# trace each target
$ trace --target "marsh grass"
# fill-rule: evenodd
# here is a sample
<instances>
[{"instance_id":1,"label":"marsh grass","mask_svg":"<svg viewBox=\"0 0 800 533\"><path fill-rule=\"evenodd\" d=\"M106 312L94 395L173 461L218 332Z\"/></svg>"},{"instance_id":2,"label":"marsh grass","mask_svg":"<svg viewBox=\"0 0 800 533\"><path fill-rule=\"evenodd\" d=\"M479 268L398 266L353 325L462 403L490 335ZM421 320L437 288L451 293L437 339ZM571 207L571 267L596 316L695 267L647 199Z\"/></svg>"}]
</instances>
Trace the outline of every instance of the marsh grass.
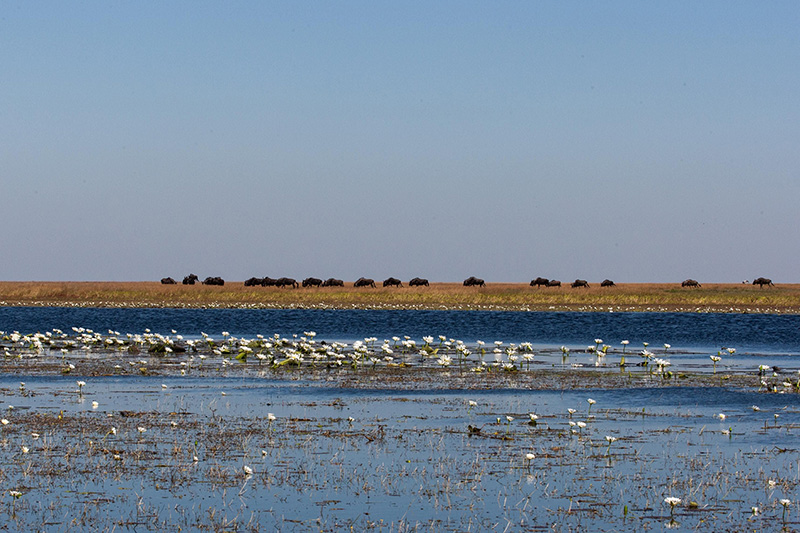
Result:
<instances>
[{"instance_id":1,"label":"marsh grass","mask_svg":"<svg viewBox=\"0 0 800 533\"><path fill-rule=\"evenodd\" d=\"M430 287L378 288L353 288L350 282L343 288L288 289L269 287L244 287L241 282L228 282L225 286L183 285L162 285L156 282L0 282L0 305L14 306L25 305L124 307L201 307L330 308L346 309L352 308L449 309L623 311L745 312L800 313L800 284L785 284L765 289L743 284L704 284L702 288L692 289L681 288L677 283L661 284L621 284L613 288L604 288L594 285L588 289L577 290L569 288L533 288L526 284L490 283L484 288L465 287L457 283L433 283Z\"/></svg>"}]
</instances>

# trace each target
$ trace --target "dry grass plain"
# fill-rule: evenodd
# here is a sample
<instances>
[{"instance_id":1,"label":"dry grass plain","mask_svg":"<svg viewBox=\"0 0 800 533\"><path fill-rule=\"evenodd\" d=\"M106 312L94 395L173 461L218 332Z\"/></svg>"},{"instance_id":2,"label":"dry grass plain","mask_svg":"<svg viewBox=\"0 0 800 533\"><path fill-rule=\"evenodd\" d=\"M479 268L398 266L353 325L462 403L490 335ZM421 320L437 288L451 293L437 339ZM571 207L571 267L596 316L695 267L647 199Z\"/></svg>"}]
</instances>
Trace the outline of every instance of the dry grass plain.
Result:
<instances>
[{"instance_id":1,"label":"dry grass plain","mask_svg":"<svg viewBox=\"0 0 800 533\"><path fill-rule=\"evenodd\" d=\"M560 288L537 288L521 283L489 283L483 288L465 287L460 283L432 283L430 287L376 288L354 288L349 281L344 288L305 288L245 287L242 282L227 282L225 286L185 285L163 285L158 282L0 282L0 306L157 307L226 308L437 309L589 311L649 311L771 313L800 313L800 284L780 284L774 287L761 289L752 285L704 283L701 288L682 288L679 283L623 284L610 288L602 288L595 282L589 289L574 289L566 285Z\"/></svg>"}]
</instances>

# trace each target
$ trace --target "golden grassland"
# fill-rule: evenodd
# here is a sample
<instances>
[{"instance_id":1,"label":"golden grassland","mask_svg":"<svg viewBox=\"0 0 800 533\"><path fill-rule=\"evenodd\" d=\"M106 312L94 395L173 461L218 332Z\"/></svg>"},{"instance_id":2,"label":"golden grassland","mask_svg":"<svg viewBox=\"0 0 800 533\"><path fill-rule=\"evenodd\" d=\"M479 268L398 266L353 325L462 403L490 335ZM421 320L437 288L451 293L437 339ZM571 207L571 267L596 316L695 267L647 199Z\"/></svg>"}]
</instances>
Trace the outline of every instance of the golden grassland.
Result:
<instances>
[{"instance_id":1,"label":"golden grassland","mask_svg":"<svg viewBox=\"0 0 800 533\"><path fill-rule=\"evenodd\" d=\"M488 283L484 288L466 287L459 283L432 283L430 287L376 288L353 288L351 281L343 288L305 288L245 287L242 282L227 282L225 286L185 285L163 285L158 282L0 282L0 306L38 306L234 308L431 309L599 311L653 311L767 313L800 313L800 284L782 284L769 288L740 284L705 284L700 288L682 288L679 283L620 284L616 287L603 288L596 284L587 289L571 288L567 285L560 288L537 288L521 283Z\"/></svg>"}]
</instances>

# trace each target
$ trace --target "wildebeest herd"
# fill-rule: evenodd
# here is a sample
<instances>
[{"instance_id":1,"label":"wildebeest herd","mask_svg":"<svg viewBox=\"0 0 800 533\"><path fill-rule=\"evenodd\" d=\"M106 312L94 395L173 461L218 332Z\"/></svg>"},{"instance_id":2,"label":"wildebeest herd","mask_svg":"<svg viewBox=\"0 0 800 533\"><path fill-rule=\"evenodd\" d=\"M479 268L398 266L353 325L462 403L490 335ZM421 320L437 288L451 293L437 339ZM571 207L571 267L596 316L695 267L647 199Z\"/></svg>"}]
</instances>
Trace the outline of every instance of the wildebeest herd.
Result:
<instances>
[{"instance_id":1,"label":"wildebeest herd","mask_svg":"<svg viewBox=\"0 0 800 533\"><path fill-rule=\"evenodd\" d=\"M198 276L192 273L182 279L182 285L193 285L199 282L204 285L214 285L223 286L225 282L222 277L206 277L201 283L200 281ZM167 285L177 284L176 280L170 277L161 278L161 283Z\"/></svg>"},{"instance_id":2,"label":"wildebeest herd","mask_svg":"<svg viewBox=\"0 0 800 533\"><path fill-rule=\"evenodd\" d=\"M310 277L299 283L293 278L283 277L275 279L268 277L261 278L252 277L244 281L244 286L249 287L263 286L288 287L294 288L303 287L345 287L344 281L340 279L330 278L326 280ZM193 285L198 282L204 285L214 285L221 286L225 284L224 280L220 277L207 277L201 282L196 274L190 274L182 279L182 285ZM530 286L541 287L561 287L561 281L541 277L537 277L530 282ZM485 287L486 283L483 279L471 276L463 281L463 287ZM364 287L377 288L374 279L361 277L353 283L354 288ZM760 288L775 286L770 278L758 277L751 284ZM383 281L383 287L403 287L403 282L399 278L390 277ZM408 282L409 287L430 286L429 281L423 278L415 277ZM697 280L687 279L681 283L681 287L688 288L700 288L701 284ZM577 279L569 285L573 288L589 288L590 284L586 280ZM617 287L613 280L605 279L600 283L600 287ZM161 283L166 285L177 284L176 280L170 277L161 278Z\"/></svg>"}]
</instances>

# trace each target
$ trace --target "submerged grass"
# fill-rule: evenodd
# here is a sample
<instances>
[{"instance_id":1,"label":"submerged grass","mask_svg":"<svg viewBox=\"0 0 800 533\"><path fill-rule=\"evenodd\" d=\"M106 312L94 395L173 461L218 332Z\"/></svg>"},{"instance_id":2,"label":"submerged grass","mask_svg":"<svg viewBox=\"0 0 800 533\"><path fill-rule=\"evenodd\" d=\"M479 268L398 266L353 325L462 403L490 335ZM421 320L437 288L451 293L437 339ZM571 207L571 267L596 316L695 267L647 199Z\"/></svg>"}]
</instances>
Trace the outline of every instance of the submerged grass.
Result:
<instances>
[{"instance_id":1,"label":"submerged grass","mask_svg":"<svg viewBox=\"0 0 800 533\"><path fill-rule=\"evenodd\" d=\"M700 288L681 288L678 283L640 284L621 284L612 288L601 288L598 283L587 289L557 288L536 288L520 283L490 283L485 288L465 287L458 283L432 283L430 287L378 288L354 288L350 282L343 288L290 289L270 287L244 287L241 282L229 282L225 286L183 285L162 285L157 282L0 282L0 305L11 306L47 305L52 306L159 307L176 307L352 308L446 309L628 311L800 313L800 284L784 284L764 289L744 284L705 284Z\"/></svg>"}]
</instances>

